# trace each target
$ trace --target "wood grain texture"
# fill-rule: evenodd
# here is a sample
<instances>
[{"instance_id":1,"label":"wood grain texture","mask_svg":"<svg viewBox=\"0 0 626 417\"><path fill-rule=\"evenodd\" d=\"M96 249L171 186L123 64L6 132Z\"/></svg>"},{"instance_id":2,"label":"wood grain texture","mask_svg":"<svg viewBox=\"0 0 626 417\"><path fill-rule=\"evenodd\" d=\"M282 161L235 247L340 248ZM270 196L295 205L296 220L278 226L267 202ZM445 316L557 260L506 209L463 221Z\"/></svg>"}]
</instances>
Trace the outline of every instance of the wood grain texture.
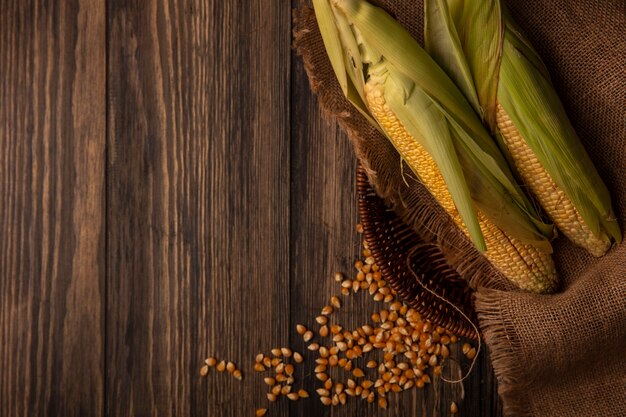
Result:
<instances>
[{"instance_id":1,"label":"wood grain texture","mask_svg":"<svg viewBox=\"0 0 626 417\"><path fill-rule=\"evenodd\" d=\"M335 271L351 273L360 249L354 176L356 163L348 141L334 122L324 121L301 64L291 50L291 8L282 0L170 0L120 1L74 0L63 2L0 0L0 417L31 416L244 416L267 404L264 375L251 370L256 353L288 345L305 354L306 362L296 370L296 387L306 387L312 398L295 402L284 399L270 407L269 416L446 416L449 401L461 398L461 386L438 384L438 395L416 391L393 397L388 412L360 401L332 409L322 406L313 390L320 385L312 374L314 358L294 329L298 322L316 329L314 318L339 288L332 278ZM501 416L488 358L484 355L466 387L459 416ZM351 328L366 323L378 305L362 294L347 299L335 319ZM207 355L235 362L244 372L243 382L212 370L205 379L197 374Z\"/></svg>"},{"instance_id":2,"label":"wood grain texture","mask_svg":"<svg viewBox=\"0 0 626 417\"><path fill-rule=\"evenodd\" d=\"M104 191L105 105L105 16L102 2L86 0L59 2L14 0L0 2L0 416L101 416L103 412L103 379Z\"/></svg>"},{"instance_id":3,"label":"wood grain texture","mask_svg":"<svg viewBox=\"0 0 626 417\"><path fill-rule=\"evenodd\" d=\"M255 352L287 342L289 275L289 165L288 128L290 36L290 10L278 0L213 2L155 1L137 2L109 1L109 118L108 247L107 416L168 416L201 415L240 416L249 414L264 395L258 380L256 390L222 373L203 380L197 374L202 361L210 354L236 363L245 371L248 383L255 381L250 373Z\"/></svg>"}]
</instances>

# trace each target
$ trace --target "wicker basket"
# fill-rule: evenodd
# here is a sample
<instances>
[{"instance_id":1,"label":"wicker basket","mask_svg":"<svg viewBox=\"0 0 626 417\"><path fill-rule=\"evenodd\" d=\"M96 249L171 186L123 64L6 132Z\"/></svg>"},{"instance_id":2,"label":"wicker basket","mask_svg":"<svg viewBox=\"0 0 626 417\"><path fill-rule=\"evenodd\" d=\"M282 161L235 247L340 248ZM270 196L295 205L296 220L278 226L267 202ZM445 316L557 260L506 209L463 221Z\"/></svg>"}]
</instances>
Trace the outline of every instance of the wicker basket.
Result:
<instances>
[{"instance_id":1,"label":"wicker basket","mask_svg":"<svg viewBox=\"0 0 626 417\"><path fill-rule=\"evenodd\" d=\"M476 315L472 305L472 293L465 280L449 266L443 254L437 245L423 242L415 231L402 222L395 213L386 206L384 202L371 187L364 169L359 165L357 169L357 189L359 214L365 237L376 262L380 266L383 277L399 295L405 303L416 310L427 319L461 336L476 339L477 335L470 323L448 304L423 288L415 276L409 269L408 257L411 256L410 263L412 269L426 287L456 306L475 322Z\"/></svg>"}]
</instances>

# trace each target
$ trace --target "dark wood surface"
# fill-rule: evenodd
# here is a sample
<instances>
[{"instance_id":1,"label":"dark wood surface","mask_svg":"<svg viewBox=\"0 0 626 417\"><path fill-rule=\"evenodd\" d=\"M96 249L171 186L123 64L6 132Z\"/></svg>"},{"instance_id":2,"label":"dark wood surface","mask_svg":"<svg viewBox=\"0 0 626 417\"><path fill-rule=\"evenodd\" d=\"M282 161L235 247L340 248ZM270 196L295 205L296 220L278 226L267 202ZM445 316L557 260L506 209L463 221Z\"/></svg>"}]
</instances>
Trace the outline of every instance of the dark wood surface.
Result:
<instances>
[{"instance_id":1,"label":"dark wood surface","mask_svg":"<svg viewBox=\"0 0 626 417\"><path fill-rule=\"evenodd\" d=\"M386 412L359 400L333 409L322 406L313 391L320 383L312 377L313 357L295 331L296 323L314 324L313 318L339 288L332 278L335 271L350 273L360 252L354 187L355 159L343 132L321 115L301 64L291 51L291 7L282 0L172 1L73 0L64 2L0 0L0 417L39 416L244 416L267 404L262 375L251 371L255 354L288 345L305 354L306 362L296 370L297 384L312 393L311 399L292 402L285 399L271 406L267 416L393 416L397 415L446 416L450 400L460 403L460 416L497 416L501 414L492 371L485 353L465 386L438 383L437 388L394 395ZM361 294L348 298L336 318L347 327L365 324L378 306ZM245 372L243 381L212 371L203 379L197 372L209 354L235 362Z\"/></svg>"},{"instance_id":2,"label":"dark wood surface","mask_svg":"<svg viewBox=\"0 0 626 417\"><path fill-rule=\"evenodd\" d=\"M0 416L100 416L104 414L105 287L105 148L106 40L104 7L101 1L72 0L63 2L36 1L4 0L0 3Z\"/></svg>"}]
</instances>

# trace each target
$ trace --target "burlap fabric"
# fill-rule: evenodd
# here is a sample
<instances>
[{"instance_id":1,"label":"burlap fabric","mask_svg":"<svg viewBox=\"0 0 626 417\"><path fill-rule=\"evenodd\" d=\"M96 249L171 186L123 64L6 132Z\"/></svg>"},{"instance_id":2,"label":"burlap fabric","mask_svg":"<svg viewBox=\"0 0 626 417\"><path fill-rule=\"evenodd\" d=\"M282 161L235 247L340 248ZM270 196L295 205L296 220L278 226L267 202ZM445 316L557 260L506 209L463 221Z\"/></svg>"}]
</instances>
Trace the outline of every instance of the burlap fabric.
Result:
<instances>
[{"instance_id":1,"label":"burlap fabric","mask_svg":"<svg viewBox=\"0 0 626 417\"><path fill-rule=\"evenodd\" d=\"M626 416L626 242L598 260L560 237L555 243L555 259L563 284L557 295L536 295L517 291L482 258L402 164L396 151L344 98L332 72L312 11L303 5L294 15L295 46L305 65L312 89L318 94L320 105L328 116L338 121L347 133L378 194L426 240L437 242L444 248L449 260L476 288L476 306L483 336L489 346L506 414L530 416ZM511 12L545 60L571 119L595 164L610 190L622 230L626 230L626 38L626 17L623 0L521 0L508 2ZM375 2L390 12L422 43L423 11L421 2L413 0L383 0Z\"/></svg>"}]
</instances>

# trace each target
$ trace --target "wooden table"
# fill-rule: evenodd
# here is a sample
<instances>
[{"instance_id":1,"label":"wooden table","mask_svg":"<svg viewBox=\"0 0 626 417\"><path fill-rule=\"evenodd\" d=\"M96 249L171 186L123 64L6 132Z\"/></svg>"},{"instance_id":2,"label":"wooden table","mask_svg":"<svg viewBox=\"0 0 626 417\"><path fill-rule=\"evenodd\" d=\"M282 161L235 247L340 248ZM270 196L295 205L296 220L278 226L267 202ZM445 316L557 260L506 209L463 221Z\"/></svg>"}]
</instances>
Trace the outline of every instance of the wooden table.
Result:
<instances>
[{"instance_id":1,"label":"wooden table","mask_svg":"<svg viewBox=\"0 0 626 417\"><path fill-rule=\"evenodd\" d=\"M251 371L254 354L287 344L302 352L305 346L295 331L295 323L313 324L313 318L338 287L331 277L336 270L348 273L360 252L354 187L355 159L346 138L334 123L323 120L301 65L291 48L291 6L280 0L228 1L0 0L0 416L246 416L267 403L261 376ZM387 412L357 400L343 407L326 408L314 396L297 402L282 400L270 408L270 416L344 416L447 415L450 401L460 402L461 416L497 416L501 414L488 357L482 353L479 365L465 385L464 401L459 385L438 384L438 394L414 390L392 398ZM197 375L203 360L210 354L236 361L244 371L244 381L213 372L205 379ZM364 295L345 301L344 325L364 324L377 306ZM295 374L313 394L312 356Z\"/></svg>"}]
</instances>

